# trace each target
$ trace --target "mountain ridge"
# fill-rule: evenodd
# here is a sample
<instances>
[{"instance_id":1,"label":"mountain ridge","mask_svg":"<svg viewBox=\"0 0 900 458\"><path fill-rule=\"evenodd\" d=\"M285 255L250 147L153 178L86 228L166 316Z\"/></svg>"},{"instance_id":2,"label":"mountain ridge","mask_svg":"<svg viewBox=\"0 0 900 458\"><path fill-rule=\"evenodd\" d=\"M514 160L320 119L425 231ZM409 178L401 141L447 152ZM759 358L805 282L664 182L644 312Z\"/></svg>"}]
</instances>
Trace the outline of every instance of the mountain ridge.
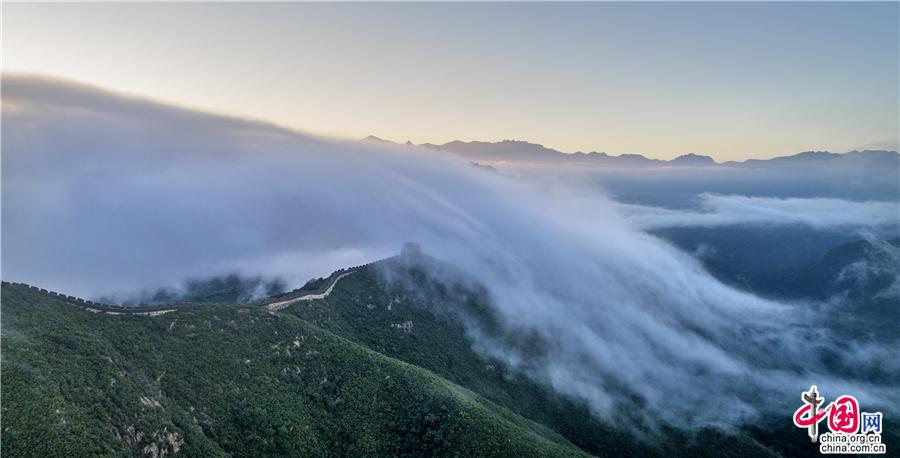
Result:
<instances>
[{"instance_id":1,"label":"mountain ridge","mask_svg":"<svg viewBox=\"0 0 900 458\"><path fill-rule=\"evenodd\" d=\"M669 160L649 158L641 154L633 153L626 153L615 155L597 151L568 153L536 143L520 140L507 139L495 142L454 140L441 144L426 143L414 144L410 141L399 143L370 135L360 141L401 146L425 148L457 155L471 161L482 162L506 162L523 163L589 165L605 167L643 168L650 167L725 167L748 168L768 168L772 166L808 166L827 165L833 161L849 161L889 165L900 164L900 152L888 150L853 150L843 153L809 150L790 155L778 156L767 159L748 159L741 161L730 161L718 162L713 157L689 152Z\"/></svg>"},{"instance_id":2,"label":"mountain ridge","mask_svg":"<svg viewBox=\"0 0 900 458\"><path fill-rule=\"evenodd\" d=\"M350 456L573 456L645 453L652 456L715 456L709 443L732 446L747 456L778 456L752 437L708 429L699 432L707 441L693 444L686 431L670 430L676 445L664 447L600 423L581 405L554 395L499 362L476 355L451 307L434 309L441 301L426 303L393 287L383 289L377 269L403 260L394 256L367 266L338 286L334 296L277 311L255 304L198 304L164 316L92 314L36 287L3 282L4 316L3 324L4 378L11 381L2 394L6 426L3 447L15 456L70 456L86 449L97 455L270 456L327 456L329 451ZM437 283L433 292L453 293ZM354 407L362 402L371 408L362 411Z\"/></svg>"},{"instance_id":3,"label":"mountain ridge","mask_svg":"<svg viewBox=\"0 0 900 458\"><path fill-rule=\"evenodd\" d=\"M3 393L3 405L11 430L3 445L23 456L54 456L81 449L104 454L149 454L153 449L190 456L326 456L328 451L358 456L452 456L456 453L472 456L719 456L723 446L739 456L813 456L817 449L797 441L793 425L763 422L732 431L709 428L693 431L667 426L647 436L598 420L583 403L557 394L500 359L476 352L464 323L478 323L482 333L497 327L497 317L483 300L485 293L453 266L430 256L400 254L354 268L352 275L316 279L305 285L313 292L329 289L330 294L286 307L268 308L267 303L296 295L302 288L260 302L199 304L161 315L89 313L61 296L21 284L2 282L5 319L3 325L4 379L15 381ZM36 449L42 430L56 439ZM621 424L638 425L623 409L618 416ZM104 413L91 408L96 405L110 406ZM361 403L372 407L371 411L353 408ZM892 446L897 435L886 436ZM66 383L38 383L58 379Z\"/></svg>"},{"instance_id":4,"label":"mountain ridge","mask_svg":"<svg viewBox=\"0 0 900 458\"><path fill-rule=\"evenodd\" d=\"M183 456L451 456L455 452L473 456L586 456L585 452L551 430L425 369L380 353L308 321L246 304L202 304L164 316L109 315L88 313L40 289L4 282L3 363L3 451L12 456L165 456L179 454Z\"/></svg>"}]
</instances>

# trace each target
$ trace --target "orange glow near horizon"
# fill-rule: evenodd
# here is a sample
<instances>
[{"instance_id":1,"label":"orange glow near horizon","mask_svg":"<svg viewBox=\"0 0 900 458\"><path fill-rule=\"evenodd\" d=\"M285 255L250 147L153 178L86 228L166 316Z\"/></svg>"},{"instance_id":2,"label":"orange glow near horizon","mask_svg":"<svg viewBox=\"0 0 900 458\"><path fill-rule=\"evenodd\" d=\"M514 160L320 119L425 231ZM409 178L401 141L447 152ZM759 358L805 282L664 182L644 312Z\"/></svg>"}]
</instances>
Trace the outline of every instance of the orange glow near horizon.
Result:
<instances>
[{"instance_id":1,"label":"orange glow near horizon","mask_svg":"<svg viewBox=\"0 0 900 458\"><path fill-rule=\"evenodd\" d=\"M442 143L452 141L522 139L566 152L638 153L666 160L688 152L713 156L720 161L773 157L807 150L898 149L900 110L897 4L577 4L168 4L4 4L2 30L3 72L29 72L74 80L116 91L206 111L267 121L313 134L356 139L371 135L399 142Z\"/></svg>"}]
</instances>

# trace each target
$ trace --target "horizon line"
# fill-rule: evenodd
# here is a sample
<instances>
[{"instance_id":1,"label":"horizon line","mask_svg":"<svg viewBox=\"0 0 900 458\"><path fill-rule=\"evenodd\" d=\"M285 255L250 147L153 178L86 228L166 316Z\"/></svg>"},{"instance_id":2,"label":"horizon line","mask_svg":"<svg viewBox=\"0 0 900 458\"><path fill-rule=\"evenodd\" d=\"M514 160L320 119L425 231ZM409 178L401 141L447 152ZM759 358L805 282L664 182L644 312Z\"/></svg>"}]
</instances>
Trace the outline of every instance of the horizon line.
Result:
<instances>
[{"instance_id":1,"label":"horizon line","mask_svg":"<svg viewBox=\"0 0 900 458\"><path fill-rule=\"evenodd\" d=\"M361 138L348 135L337 135L313 132L300 127L291 126L279 121L260 116L219 110L132 91L111 88L98 83L84 81L79 79L36 71L12 70L3 70L0 74L0 83L7 78L36 81L74 86L107 93L111 96L132 101L145 102L176 109L260 125L298 134L337 141L356 142L375 140L400 146L409 145L418 147L443 146L453 142L470 143L488 143L519 142L538 146L564 155L585 154L604 154L610 157L620 157L626 155L638 155L650 160L667 162L686 156L710 157L717 165L728 163L739 163L754 160L762 161L805 153L819 153L842 154L867 151L882 151L898 154L898 149L857 148L841 152L811 149L789 153L777 153L764 159L749 156L739 159L721 161L714 155L696 153L690 151L668 158L650 156L642 152L622 152L616 153L594 150L588 152L580 151L569 152L528 140L511 139L489 140L462 140L458 138L442 143L425 142L416 144L409 140L405 142L396 142L371 134ZM0 89L0 110L3 105L2 89Z\"/></svg>"},{"instance_id":2,"label":"horizon line","mask_svg":"<svg viewBox=\"0 0 900 458\"><path fill-rule=\"evenodd\" d=\"M549 151L567 155L590 155L595 154L615 158L626 156L640 156L649 160L667 162L686 157L704 157L712 159L718 165L733 163L741 163L749 161L762 161L808 153L820 153L841 155L853 153L872 152L883 152L900 154L900 151L893 149L869 148L853 149L841 152L836 151L811 149L772 156L767 158L749 157L738 160L719 161L715 156L693 152L687 152L668 159L648 156L644 153L634 152L613 153L595 150L589 151L578 151L570 152L527 140L509 138L498 140L462 140L458 138L442 143L425 142L416 144L409 140L405 142L398 142L371 134L356 140L357 142L372 141L382 142L400 146L429 147L442 147L455 142L467 144L478 143L494 144L503 143L523 143L543 148Z\"/></svg>"}]
</instances>

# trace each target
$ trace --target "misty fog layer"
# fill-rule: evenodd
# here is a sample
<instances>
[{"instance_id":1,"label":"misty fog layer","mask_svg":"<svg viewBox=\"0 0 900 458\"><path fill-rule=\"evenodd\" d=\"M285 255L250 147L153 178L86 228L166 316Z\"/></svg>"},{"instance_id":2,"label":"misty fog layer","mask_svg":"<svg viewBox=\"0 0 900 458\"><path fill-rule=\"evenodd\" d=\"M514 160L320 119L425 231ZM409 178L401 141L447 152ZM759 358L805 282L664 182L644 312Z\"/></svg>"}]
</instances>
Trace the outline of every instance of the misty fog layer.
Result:
<instances>
[{"instance_id":1,"label":"misty fog layer","mask_svg":"<svg viewBox=\"0 0 900 458\"><path fill-rule=\"evenodd\" d=\"M622 204L621 209L628 219L644 229L654 229L674 227L710 227L736 225L805 225L815 229L839 229L896 233L900 224L900 201L869 201L859 202L830 198L781 198L704 194L698 195L701 211L630 204Z\"/></svg>"},{"instance_id":2,"label":"misty fog layer","mask_svg":"<svg viewBox=\"0 0 900 458\"><path fill-rule=\"evenodd\" d=\"M792 406L812 382L824 393L853 393L864 404L897 404L900 367L889 344L862 341L836 344L826 329L809 326L812 310L827 308L777 303L731 289L712 278L692 257L634 227L590 181L545 179L538 186L424 150L333 142L263 124L193 112L57 81L5 76L3 83L2 277L87 296L172 284L182 280L234 272L286 278L291 287L340 267L359 264L395 254L404 241L418 241L427 253L454 265L483 282L503 325L502 334L487 335L472 327L475 348L521 369L564 394L586 401L597 416L614 420L621 405L644 405L647 424L660 420L690 426L750 419L771 406ZM525 336L542 354L525 356L515 336ZM832 368L862 367L859 373Z\"/></svg>"}]
</instances>

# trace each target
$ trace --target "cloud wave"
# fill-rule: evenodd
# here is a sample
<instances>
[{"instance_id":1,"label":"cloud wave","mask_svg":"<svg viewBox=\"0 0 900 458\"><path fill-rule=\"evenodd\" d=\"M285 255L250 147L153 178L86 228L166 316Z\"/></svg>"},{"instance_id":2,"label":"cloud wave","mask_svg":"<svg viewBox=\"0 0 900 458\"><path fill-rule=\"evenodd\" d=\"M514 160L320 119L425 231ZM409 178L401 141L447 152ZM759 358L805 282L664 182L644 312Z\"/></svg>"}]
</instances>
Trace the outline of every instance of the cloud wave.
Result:
<instances>
[{"instance_id":1,"label":"cloud wave","mask_svg":"<svg viewBox=\"0 0 900 458\"><path fill-rule=\"evenodd\" d=\"M641 228L650 230L677 227L710 227L736 225L806 225L816 229L895 228L900 225L900 202L884 201L867 201L861 202L830 198L779 198L730 195L700 194L700 211L629 204L620 204L621 209L626 218Z\"/></svg>"},{"instance_id":2,"label":"cloud wave","mask_svg":"<svg viewBox=\"0 0 900 458\"><path fill-rule=\"evenodd\" d=\"M510 363L562 393L586 401L597 416L611 419L622 405L642 407L642 420L650 425L663 421L686 426L729 424L754 417L769 408L795 404L799 391L816 382L824 392L852 391L863 403L898 404L899 368L887 344L862 342L843 354L824 328L811 327L810 313L795 305L777 303L729 288L712 278L692 257L637 229L588 182L546 180L538 186L421 150L334 142L263 124L199 113L53 80L7 75L3 76L2 265L4 279L25 281L84 296L176 283L180 280L235 271L281 277L296 283L339 267L362 263L394 254L402 242L416 240L429 252L483 281L503 326L498 334L470 328L476 349ZM842 368L861 352L885 375L879 381ZM730 205L752 206L756 201L709 197L723 209ZM523 335L542 352L530 356L518 343Z\"/></svg>"}]
</instances>

